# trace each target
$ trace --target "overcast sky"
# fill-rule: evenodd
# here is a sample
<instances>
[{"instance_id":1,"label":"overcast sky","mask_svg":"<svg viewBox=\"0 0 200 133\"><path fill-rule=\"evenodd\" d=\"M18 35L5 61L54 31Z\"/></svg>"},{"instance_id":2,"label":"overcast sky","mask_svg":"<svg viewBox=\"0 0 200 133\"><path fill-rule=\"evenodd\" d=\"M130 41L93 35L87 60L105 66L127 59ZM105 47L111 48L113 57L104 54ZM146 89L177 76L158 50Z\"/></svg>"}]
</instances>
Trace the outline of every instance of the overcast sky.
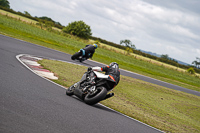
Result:
<instances>
[{"instance_id":1,"label":"overcast sky","mask_svg":"<svg viewBox=\"0 0 200 133\"><path fill-rule=\"evenodd\" d=\"M92 31L92 36L97 37L119 44L121 40L129 39L135 45L137 49L148 51L162 55L163 54L167 54L171 57L190 64L198 57L200 57L200 0L8 0L13 10L22 12L26 11L33 16L41 17L45 16L49 17L55 21L60 23L65 26L72 22L82 20L88 25L89 25Z\"/></svg>"}]
</instances>

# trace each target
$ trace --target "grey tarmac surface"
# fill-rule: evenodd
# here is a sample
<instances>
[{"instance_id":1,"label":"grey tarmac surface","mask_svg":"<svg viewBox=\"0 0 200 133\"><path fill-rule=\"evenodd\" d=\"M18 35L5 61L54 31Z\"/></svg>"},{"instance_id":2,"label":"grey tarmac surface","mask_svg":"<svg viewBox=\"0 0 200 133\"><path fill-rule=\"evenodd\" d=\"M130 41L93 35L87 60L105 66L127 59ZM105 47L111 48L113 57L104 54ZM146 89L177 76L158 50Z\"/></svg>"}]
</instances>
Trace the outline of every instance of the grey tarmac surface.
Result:
<instances>
[{"instance_id":1,"label":"grey tarmac surface","mask_svg":"<svg viewBox=\"0 0 200 133\"><path fill-rule=\"evenodd\" d=\"M161 132L161 131L130 118L124 116L99 104L92 106L86 104L74 97L65 96L65 89L42 78L32 72L21 64L16 58L17 55L22 54L37 55L37 56L73 62L70 59L71 55L26 42L0 35L0 75L0 115L0 132L5 133L32 133L36 132L51 133L90 133L140 133L152 133ZM88 60L84 62L84 65L89 66L96 66L100 64ZM74 61L74 63L80 63L75 61Z\"/></svg>"}]
</instances>

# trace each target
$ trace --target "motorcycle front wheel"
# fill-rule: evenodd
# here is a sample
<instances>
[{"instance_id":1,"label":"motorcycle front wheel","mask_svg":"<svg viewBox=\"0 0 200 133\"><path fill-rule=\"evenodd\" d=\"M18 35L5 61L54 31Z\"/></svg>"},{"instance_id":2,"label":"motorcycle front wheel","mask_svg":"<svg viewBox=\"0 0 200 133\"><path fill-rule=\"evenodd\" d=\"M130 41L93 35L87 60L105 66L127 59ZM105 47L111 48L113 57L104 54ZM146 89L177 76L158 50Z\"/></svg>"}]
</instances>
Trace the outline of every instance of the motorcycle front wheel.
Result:
<instances>
[{"instance_id":1,"label":"motorcycle front wheel","mask_svg":"<svg viewBox=\"0 0 200 133\"><path fill-rule=\"evenodd\" d=\"M85 96L84 101L86 104L93 105L99 102L105 98L107 93L107 89L104 87L97 87L95 92L90 93L92 92L90 92Z\"/></svg>"},{"instance_id":2,"label":"motorcycle front wheel","mask_svg":"<svg viewBox=\"0 0 200 133\"><path fill-rule=\"evenodd\" d=\"M74 94L74 88L75 90L74 85L73 85L71 86L70 87L66 89L66 95L71 96Z\"/></svg>"},{"instance_id":3,"label":"motorcycle front wheel","mask_svg":"<svg viewBox=\"0 0 200 133\"><path fill-rule=\"evenodd\" d=\"M81 52L78 52L76 53L70 57L72 58L70 59L74 60L79 58L80 55L81 57Z\"/></svg>"}]
</instances>

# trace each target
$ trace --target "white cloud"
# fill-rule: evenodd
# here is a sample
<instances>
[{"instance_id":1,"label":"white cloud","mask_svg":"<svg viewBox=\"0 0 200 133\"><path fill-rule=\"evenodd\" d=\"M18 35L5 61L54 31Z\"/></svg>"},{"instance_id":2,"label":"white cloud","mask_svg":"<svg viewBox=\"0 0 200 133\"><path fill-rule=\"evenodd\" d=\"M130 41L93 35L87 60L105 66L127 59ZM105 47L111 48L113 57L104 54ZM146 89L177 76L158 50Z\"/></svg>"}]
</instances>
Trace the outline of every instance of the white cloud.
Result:
<instances>
[{"instance_id":1,"label":"white cloud","mask_svg":"<svg viewBox=\"0 0 200 133\"><path fill-rule=\"evenodd\" d=\"M172 53L175 53L179 55L183 55L183 53L182 49L178 48L174 46L167 45L166 47L165 45L166 49L164 50L169 51Z\"/></svg>"},{"instance_id":2,"label":"white cloud","mask_svg":"<svg viewBox=\"0 0 200 133\"><path fill-rule=\"evenodd\" d=\"M196 51L200 56L200 49L196 49Z\"/></svg>"},{"instance_id":3,"label":"white cloud","mask_svg":"<svg viewBox=\"0 0 200 133\"><path fill-rule=\"evenodd\" d=\"M195 34L191 31L190 30L190 29L183 27L182 27L179 25L174 25L164 24L163 27L165 30L173 34L174 35L184 37L188 37L194 39L200 39L200 36Z\"/></svg>"}]
</instances>

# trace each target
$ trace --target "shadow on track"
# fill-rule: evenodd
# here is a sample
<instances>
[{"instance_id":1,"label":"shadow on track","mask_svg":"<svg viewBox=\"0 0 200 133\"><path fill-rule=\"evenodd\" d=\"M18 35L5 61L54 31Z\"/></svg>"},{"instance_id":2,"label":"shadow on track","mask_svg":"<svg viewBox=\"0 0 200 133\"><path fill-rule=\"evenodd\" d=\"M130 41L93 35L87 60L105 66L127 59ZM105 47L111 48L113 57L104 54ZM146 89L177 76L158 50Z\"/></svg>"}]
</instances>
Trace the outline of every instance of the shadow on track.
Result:
<instances>
[{"instance_id":1,"label":"shadow on track","mask_svg":"<svg viewBox=\"0 0 200 133\"><path fill-rule=\"evenodd\" d=\"M113 113L120 114L119 112L113 110L108 108L108 107L101 105L102 104L89 105L85 103L84 102L84 101L74 95L72 96L70 96L70 97L75 99L79 101L83 104L87 105L94 108L106 111Z\"/></svg>"}]
</instances>

